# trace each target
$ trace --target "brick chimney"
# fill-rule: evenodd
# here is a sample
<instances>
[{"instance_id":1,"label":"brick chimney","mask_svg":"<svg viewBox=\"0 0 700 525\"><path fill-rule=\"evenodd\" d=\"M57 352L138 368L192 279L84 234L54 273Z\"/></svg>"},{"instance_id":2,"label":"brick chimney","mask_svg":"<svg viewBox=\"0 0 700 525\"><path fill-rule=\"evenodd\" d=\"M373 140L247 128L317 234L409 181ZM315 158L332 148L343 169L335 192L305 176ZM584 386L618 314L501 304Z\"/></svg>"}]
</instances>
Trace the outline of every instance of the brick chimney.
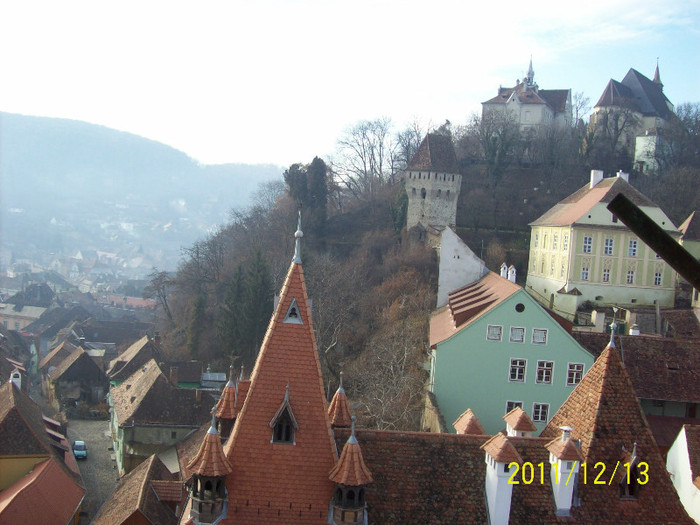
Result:
<instances>
[{"instance_id":1,"label":"brick chimney","mask_svg":"<svg viewBox=\"0 0 700 525\"><path fill-rule=\"evenodd\" d=\"M178 367L174 366L170 366L170 381L173 386L178 387Z\"/></svg>"},{"instance_id":2,"label":"brick chimney","mask_svg":"<svg viewBox=\"0 0 700 525\"><path fill-rule=\"evenodd\" d=\"M603 180L604 176L604 171L602 170L591 170L589 188L593 188L596 185L601 181Z\"/></svg>"}]
</instances>

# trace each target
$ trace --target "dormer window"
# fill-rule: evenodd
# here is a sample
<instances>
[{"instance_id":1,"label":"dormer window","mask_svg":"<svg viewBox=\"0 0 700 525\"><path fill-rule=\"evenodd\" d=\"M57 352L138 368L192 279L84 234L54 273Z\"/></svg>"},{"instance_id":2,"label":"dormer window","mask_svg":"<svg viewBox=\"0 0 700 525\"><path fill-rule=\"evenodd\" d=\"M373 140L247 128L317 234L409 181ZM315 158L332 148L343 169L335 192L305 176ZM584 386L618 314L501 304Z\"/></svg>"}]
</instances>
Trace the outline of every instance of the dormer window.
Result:
<instances>
[{"instance_id":1,"label":"dormer window","mask_svg":"<svg viewBox=\"0 0 700 525\"><path fill-rule=\"evenodd\" d=\"M297 304L296 299L292 299L292 301L283 321L284 323L299 324L303 324L299 308Z\"/></svg>"},{"instance_id":2,"label":"dormer window","mask_svg":"<svg viewBox=\"0 0 700 525\"><path fill-rule=\"evenodd\" d=\"M272 435L270 443L281 444L288 444L295 445L295 433L298 429L298 425L295 418L289 402L289 385L287 385L284 399L282 404L277 411L269 424L272 430Z\"/></svg>"}]
</instances>

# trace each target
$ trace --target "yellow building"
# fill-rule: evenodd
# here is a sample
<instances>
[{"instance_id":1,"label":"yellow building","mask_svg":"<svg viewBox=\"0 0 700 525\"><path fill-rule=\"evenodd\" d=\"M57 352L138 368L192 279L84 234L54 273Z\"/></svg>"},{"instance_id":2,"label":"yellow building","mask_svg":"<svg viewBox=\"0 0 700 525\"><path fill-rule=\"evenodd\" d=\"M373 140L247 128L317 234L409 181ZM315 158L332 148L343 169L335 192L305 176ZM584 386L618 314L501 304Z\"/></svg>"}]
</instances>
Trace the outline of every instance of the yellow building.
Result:
<instances>
[{"instance_id":1,"label":"yellow building","mask_svg":"<svg viewBox=\"0 0 700 525\"><path fill-rule=\"evenodd\" d=\"M558 203L530 225L531 233L530 251L526 290L540 302L567 318L572 319L578 307L586 301L599 305L613 304L627 307L657 304L661 307L673 307L675 295L676 273L664 260L659 257L607 209L607 205L618 193L623 193L662 228L675 238L680 238L680 233L665 213L655 204L629 184L627 174L620 172L614 177L605 178L602 171L592 170L590 183Z\"/></svg>"}]
</instances>

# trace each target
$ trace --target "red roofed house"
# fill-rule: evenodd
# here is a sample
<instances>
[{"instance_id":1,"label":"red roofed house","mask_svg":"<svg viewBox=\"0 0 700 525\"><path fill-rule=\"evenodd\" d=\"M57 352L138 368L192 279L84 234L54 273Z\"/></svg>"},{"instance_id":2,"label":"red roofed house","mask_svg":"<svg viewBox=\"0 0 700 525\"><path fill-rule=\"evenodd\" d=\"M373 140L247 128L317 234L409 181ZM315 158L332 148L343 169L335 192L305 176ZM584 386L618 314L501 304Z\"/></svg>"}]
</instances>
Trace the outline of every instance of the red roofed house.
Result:
<instances>
[{"instance_id":1,"label":"red roofed house","mask_svg":"<svg viewBox=\"0 0 700 525\"><path fill-rule=\"evenodd\" d=\"M499 87L497 96L482 103L482 116L486 117L489 112L510 112L522 132L535 131L540 127L553 124L557 126L569 126L572 121L572 110L571 89L562 89L548 90L540 89L534 79L534 71L530 60L528 71L522 81L518 80L513 88Z\"/></svg>"},{"instance_id":2,"label":"red roofed house","mask_svg":"<svg viewBox=\"0 0 700 525\"><path fill-rule=\"evenodd\" d=\"M231 435L222 447L214 422L187 468L189 497L180 524L327 524L470 523L504 525L511 523L566 524L692 524L673 488L615 346L608 346L551 420L540 437L513 434L528 421L517 411L507 416L512 435L456 434L361 430L346 427L347 399L340 387L330 408L325 398L299 251L299 228L295 255L263 342L243 406L237 416ZM594 483L602 464L605 469L605 484ZM466 426L478 430L477 421Z\"/></svg>"}]
</instances>

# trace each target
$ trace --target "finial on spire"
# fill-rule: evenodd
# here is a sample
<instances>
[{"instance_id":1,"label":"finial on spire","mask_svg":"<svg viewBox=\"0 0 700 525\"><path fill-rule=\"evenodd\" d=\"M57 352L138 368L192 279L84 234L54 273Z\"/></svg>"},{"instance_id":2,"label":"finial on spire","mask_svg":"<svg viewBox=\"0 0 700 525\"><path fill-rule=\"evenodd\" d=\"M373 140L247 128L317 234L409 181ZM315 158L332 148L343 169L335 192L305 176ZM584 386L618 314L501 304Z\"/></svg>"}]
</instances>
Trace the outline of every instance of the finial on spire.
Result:
<instances>
[{"instance_id":1,"label":"finial on spire","mask_svg":"<svg viewBox=\"0 0 700 525\"><path fill-rule=\"evenodd\" d=\"M344 393L343 380L343 375L344 375L343 371L340 371L340 378L338 390L339 393Z\"/></svg>"},{"instance_id":2,"label":"finial on spire","mask_svg":"<svg viewBox=\"0 0 700 525\"><path fill-rule=\"evenodd\" d=\"M233 386L235 385L234 374L234 367L232 362L229 369L229 379L226 385L228 387Z\"/></svg>"},{"instance_id":3,"label":"finial on spire","mask_svg":"<svg viewBox=\"0 0 700 525\"><path fill-rule=\"evenodd\" d=\"M657 60L656 67L653 79L653 83L657 84L658 85L663 89L663 84L660 79L659 64L659 57L657 57Z\"/></svg>"},{"instance_id":4,"label":"finial on spire","mask_svg":"<svg viewBox=\"0 0 700 525\"><path fill-rule=\"evenodd\" d=\"M240 373L239 377L239 381L242 381L244 377L244 365L241 365Z\"/></svg>"},{"instance_id":5,"label":"finial on spire","mask_svg":"<svg viewBox=\"0 0 700 525\"><path fill-rule=\"evenodd\" d=\"M303 233L301 229L301 209L299 209L298 216L298 225L297 230L295 233L295 252L293 262L301 265L301 238L303 237Z\"/></svg>"},{"instance_id":6,"label":"finial on spire","mask_svg":"<svg viewBox=\"0 0 700 525\"><path fill-rule=\"evenodd\" d=\"M526 79L526 84L530 85L534 84L534 72L532 62L532 56L531 54L530 59L529 66Z\"/></svg>"},{"instance_id":7,"label":"finial on spire","mask_svg":"<svg viewBox=\"0 0 700 525\"><path fill-rule=\"evenodd\" d=\"M289 402L289 383L287 383L286 388L284 399L285 402Z\"/></svg>"},{"instance_id":8,"label":"finial on spire","mask_svg":"<svg viewBox=\"0 0 700 525\"><path fill-rule=\"evenodd\" d=\"M610 341L608 345L609 347L614 348L615 348L614 337L617 327L618 326L615 320L618 309L617 307L613 307L613 320L611 324L610 323L611 334Z\"/></svg>"},{"instance_id":9,"label":"finial on spire","mask_svg":"<svg viewBox=\"0 0 700 525\"><path fill-rule=\"evenodd\" d=\"M356 438L355 433L356 416L354 414L351 418L352 422L351 427L351 435L347 442L350 444L356 444L358 443Z\"/></svg>"},{"instance_id":10,"label":"finial on spire","mask_svg":"<svg viewBox=\"0 0 700 525\"><path fill-rule=\"evenodd\" d=\"M212 414L210 430L209 428L208 432L210 434L215 434L217 433L216 426L215 413L216 415L216 405L212 407L211 414Z\"/></svg>"}]
</instances>

